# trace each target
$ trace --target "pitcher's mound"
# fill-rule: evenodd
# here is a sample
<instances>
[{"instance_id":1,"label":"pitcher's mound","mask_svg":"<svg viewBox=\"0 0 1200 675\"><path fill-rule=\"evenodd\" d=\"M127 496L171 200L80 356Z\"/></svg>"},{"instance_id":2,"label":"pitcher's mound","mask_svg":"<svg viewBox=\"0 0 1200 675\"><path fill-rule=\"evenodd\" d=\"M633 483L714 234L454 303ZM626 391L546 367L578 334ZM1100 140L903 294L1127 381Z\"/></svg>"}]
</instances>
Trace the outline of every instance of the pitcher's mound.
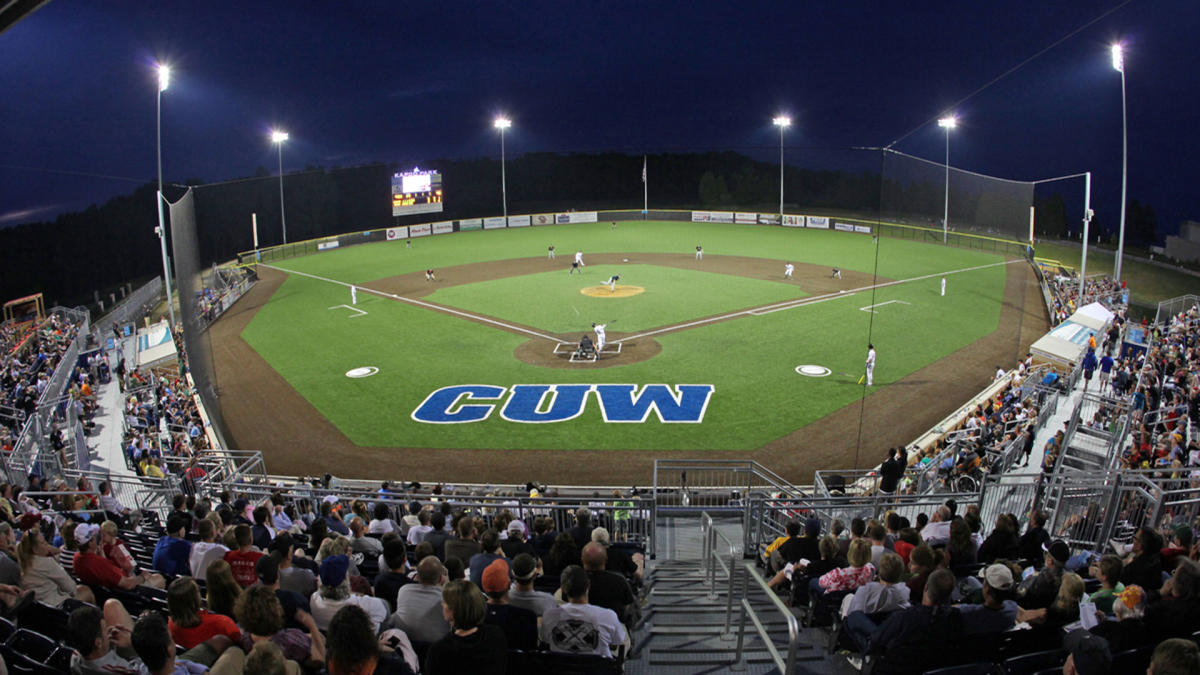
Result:
<instances>
[{"instance_id":1,"label":"pitcher's mound","mask_svg":"<svg viewBox=\"0 0 1200 675\"><path fill-rule=\"evenodd\" d=\"M621 285L617 284L614 290L610 290L609 286L605 285L585 287L580 290L582 294L593 297L614 298L628 297L643 293L645 289L639 286Z\"/></svg>"}]
</instances>

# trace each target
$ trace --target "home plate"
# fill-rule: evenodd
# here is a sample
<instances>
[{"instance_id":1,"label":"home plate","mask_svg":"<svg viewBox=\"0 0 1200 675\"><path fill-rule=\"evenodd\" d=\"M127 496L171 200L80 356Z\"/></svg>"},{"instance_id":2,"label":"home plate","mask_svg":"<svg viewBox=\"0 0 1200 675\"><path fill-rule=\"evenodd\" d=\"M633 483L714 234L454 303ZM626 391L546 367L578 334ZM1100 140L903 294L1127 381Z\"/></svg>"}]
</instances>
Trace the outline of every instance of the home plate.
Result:
<instances>
[{"instance_id":1,"label":"home plate","mask_svg":"<svg viewBox=\"0 0 1200 675\"><path fill-rule=\"evenodd\" d=\"M795 371L799 374L810 377L824 377L830 375L832 371L825 367L817 365L800 365L795 368Z\"/></svg>"},{"instance_id":2,"label":"home plate","mask_svg":"<svg viewBox=\"0 0 1200 675\"><path fill-rule=\"evenodd\" d=\"M362 367L351 369L344 374L348 377L357 379L368 377L375 374L380 370L376 367L372 366Z\"/></svg>"}]
</instances>

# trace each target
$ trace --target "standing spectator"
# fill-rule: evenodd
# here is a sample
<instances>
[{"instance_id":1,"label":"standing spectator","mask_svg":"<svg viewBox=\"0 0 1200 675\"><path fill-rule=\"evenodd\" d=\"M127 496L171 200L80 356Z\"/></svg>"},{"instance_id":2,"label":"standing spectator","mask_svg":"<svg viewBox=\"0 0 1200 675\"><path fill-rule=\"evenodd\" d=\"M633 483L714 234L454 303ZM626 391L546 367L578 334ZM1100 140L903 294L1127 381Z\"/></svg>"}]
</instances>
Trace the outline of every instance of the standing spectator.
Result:
<instances>
[{"instance_id":1,"label":"standing spectator","mask_svg":"<svg viewBox=\"0 0 1200 675\"><path fill-rule=\"evenodd\" d=\"M1041 569L1044 549L1050 544L1050 534L1044 529L1047 521L1047 516L1043 511L1035 510L1030 513L1029 526L1024 535L1019 538L1019 554L1021 559L1034 561L1034 568Z\"/></svg>"},{"instance_id":2,"label":"standing spectator","mask_svg":"<svg viewBox=\"0 0 1200 675\"><path fill-rule=\"evenodd\" d=\"M487 616L487 608L479 589L466 580L447 583L442 592L442 605L443 617L451 626L452 630L431 646L427 655L425 671L430 675L468 673L504 675L506 656L508 647L503 630L497 626L483 623Z\"/></svg>"},{"instance_id":3,"label":"standing spectator","mask_svg":"<svg viewBox=\"0 0 1200 675\"><path fill-rule=\"evenodd\" d=\"M264 554L260 551L254 550L251 529L249 525L241 524L234 527L234 535L237 546L237 550L231 550L225 554L224 559L231 567L235 581L244 588L252 586L256 581L255 565Z\"/></svg>"},{"instance_id":4,"label":"standing spectator","mask_svg":"<svg viewBox=\"0 0 1200 675\"><path fill-rule=\"evenodd\" d=\"M880 480L879 491L886 494L893 494L896 490L900 480L901 480L907 467L899 462L896 457L896 448L889 449L888 459L884 461L880 467Z\"/></svg>"},{"instance_id":5,"label":"standing spectator","mask_svg":"<svg viewBox=\"0 0 1200 675\"><path fill-rule=\"evenodd\" d=\"M1093 344L1088 349L1081 363L1083 371L1084 385L1083 391L1086 392L1097 367L1098 363Z\"/></svg>"}]
</instances>

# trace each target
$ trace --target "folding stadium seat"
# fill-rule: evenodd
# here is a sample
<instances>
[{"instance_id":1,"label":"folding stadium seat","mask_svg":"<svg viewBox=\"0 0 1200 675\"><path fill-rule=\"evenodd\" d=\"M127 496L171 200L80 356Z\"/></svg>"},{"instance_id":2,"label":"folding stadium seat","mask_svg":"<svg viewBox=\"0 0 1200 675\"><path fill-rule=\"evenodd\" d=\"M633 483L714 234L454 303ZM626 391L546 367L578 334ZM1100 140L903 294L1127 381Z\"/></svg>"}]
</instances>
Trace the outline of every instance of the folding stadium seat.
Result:
<instances>
[{"instance_id":1,"label":"folding stadium seat","mask_svg":"<svg viewBox=\"0 0 1200 675\"><path fill-rule=\"evenodd\" d=\"M12 622L5 618L0 618L0 644L6 642L12 634L16 631L16 627Z\"/></svg>"},{"instance_id":2,"label":"folding stadium seat","mask_svg":"<svg viewBox=\"0 0 1200 675\"><path fill-rule=\"evenodd\" d=\"M20 621L21 627L41 634L55 641L61 641L65 639L67 622L69 613L61 609L38 602L34 602L21 614Z\"/></svg>"},{"instance_id":3,"label":"folding stadium seat","mask_svg":"<svg viewBox=\"0 0 1200 675\"><path fill-rule=\"evenodd\" d=\"M994 675L999 672L999 667L992 663L988 662L977 662L973 663L924 671L924 675Z\"/></svg>"},{"instance_id":4,"label":"folding stadium seat","mask_svg":"<svg viewBox=\"0 0 1200 675\"><path fill-rule=\"evenodd\" d=\"M1150 645L1114 654L1110 673L1142 673L1147 670L1154 651L1155 645Z\"/></svg>"},{"instance_id":5,"label":"folding stadium seat","mask_svg":"<svg viewBox=\"0 0 1200 675\"><path fill-rule=\"evenodd\" d=\"M1067 655L1063 649L1052 649L1010 657L1003 662L1003 672L1007 675L1031 675L1048 668L1061 667Z\"/></svg>"},{"instance_id":6,"label":"folding stadium seat","mask_svg":"<svg viewBox=\"0 0 1200 675\"><path fill-rule=\"evenodd\" d=\"M620 658L614 660L597 655L585 654L574 654L544 651L524 651L518 659L522 669L515 671L511 670L512 660L509 661L510 668L509 672L536 672L555 673L555 675L618 675L623 672Z\"/></svg>"},{"instance_id":7,"label":"folding stadium seat","mask_svg":"<svg viewBox=\"0 0 1200 675\"><path fill-rule=\"evenodd\" d=\"M0 652L7 667L10 675L60 675L65 672L54 666L38 662L13 650L5 644L0 648Z\"/></svg>"},{"instance_id":8,"label":"folding stadium seat","mask_svg":"<svg viewBox=\"0 0 1200 675\"><path fill-rule=\"evenodd\" d=\"M15 652L41 663L48 661L50 657L58 648L57 643L49 637L25 628L20 628L8 639L6 646Z\"/></svg>"},{"instance_id":9,"label":"folding stadium seat","mask_svg":"<svg viewBox=\"0 0 1200 675\"><path fill-rule=\"evenodd\" d=\"M56 650L47 661L46 665L59 672L70 672L72 659L74 654L74 650L64 645Z\"/></svg>"}]
</instances>

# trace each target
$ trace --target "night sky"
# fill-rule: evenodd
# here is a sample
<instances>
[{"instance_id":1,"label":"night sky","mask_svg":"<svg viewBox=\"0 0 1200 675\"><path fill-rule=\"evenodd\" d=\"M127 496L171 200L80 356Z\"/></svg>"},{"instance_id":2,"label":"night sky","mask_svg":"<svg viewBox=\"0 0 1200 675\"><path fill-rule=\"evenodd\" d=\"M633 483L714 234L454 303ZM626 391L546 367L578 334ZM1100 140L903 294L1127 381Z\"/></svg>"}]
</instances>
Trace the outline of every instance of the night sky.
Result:
<instances>
[{"instance_id":1,"label":"night sky","mask_svg":"<svg viewBox=\"0 0 1200 675\"><path fill-rule=\"evenodd\" d=\"M1094 208L1101 220L1116 224L1120 193L1121 81L1111 66L1109 44L1125 43L1129 130L1129 197L1154 205L1162 228L1173 231L1181 219L1200 217L1196 164L1200 12L1195 0L940 2L475 2L415 3L344 1L166 2L54 0L0 36L0 226L40 220L130 191L155 177L155 61L171 63L174 77L163 97L164 179L171 183L194 177L211 182L251 175L261 166L275 172L277 157L267 133L275 124L292 134L283 151L284 171L382 161L416 164L434 159L500 155L491 119L502 111L514 120L506 139L508 152L737 150L773 162L779 138L770 118L783 111L795 120L785 136L788 164L810 165L829 148L895 145L899 151L942 161L945 136L934 120L960 99L1116 6L1111 13L952 109L961 119L951 138L951 166L1025 180L1092 170ZM1082 201L1082 183L1062 186L1067 201Z\"/></svg>"}]
</instances>

